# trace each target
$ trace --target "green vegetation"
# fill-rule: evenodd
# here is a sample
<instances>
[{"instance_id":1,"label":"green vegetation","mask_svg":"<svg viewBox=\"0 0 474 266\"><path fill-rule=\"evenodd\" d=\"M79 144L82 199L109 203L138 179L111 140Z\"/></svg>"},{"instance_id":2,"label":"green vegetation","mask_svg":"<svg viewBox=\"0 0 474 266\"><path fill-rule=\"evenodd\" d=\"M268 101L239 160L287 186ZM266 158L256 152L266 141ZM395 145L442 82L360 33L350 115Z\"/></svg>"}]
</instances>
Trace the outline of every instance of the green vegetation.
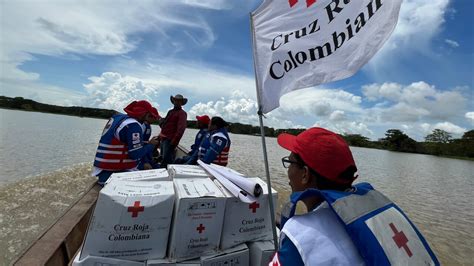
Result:
<instances>
[{"instance_id":1,"label":"green vegetation","mask_svg":"<svg viewBox=\"0 0 474 266\"><path fill-rule=\"evenodd\" d=\"M65 107L59 106L40 103L29 99L25 99L21 97L9 98L11 97L0 96L0 108L13 109L27 111L31 111L51 113L58 114L78 116L83 117L102 118L107 119L117 112L113 110L95 108L79 107L75 106L71 107Z\"/></svg>"},{"instance_id":2,"label":"green vegetation","mask_svg":"<svg viewBox=\"0 0 474 266\"><path fill-rule=\"evenodd\" d=\"M460 139L453 139L449 133L440 129L435 129L432 133L427 135L424 142L417 142L398 129L390 129L385 133L385 137L373 142L368 138L359 134L345 134L341 136L352 146L382 149L394 151L427 154L456 158L461 158L474 160L474 130L467 131ZM96 108L74 107L64 107L39 103L35 101L18 97L13 98L0 96L0 108L14 109L28 111L46 112L50 113L107 119L117 112L116 111ZM231 123L229 127L230 132L237 134L260 135L260 127L238 123ZM284 132L290 134L297 135L305 129L277 129L265 127L265 135L269 137L275 137ZM188 121L188 128L196 128L196 121Z\"/></svg>"},{"instance_id":3,"label":"green vegetation","mask_svg":"<svg viewBox=\"0 0 474 266\"><path fill-rule=\"evenodd\" d=\"M427 135L424 142L418 142L412 139L400 130L396 129L389 129L385 134L385 138L382 138L377 141L370 141L366 137L359 135L342 135L351 146L375 148L401 152L406 152L426 154L449 157L456 158L468 158L474 161L474 130L466 131L460 139L452 139L452 136L446 131L439 129L434 129L433 132Z\"/></svg>"}]
</instances>

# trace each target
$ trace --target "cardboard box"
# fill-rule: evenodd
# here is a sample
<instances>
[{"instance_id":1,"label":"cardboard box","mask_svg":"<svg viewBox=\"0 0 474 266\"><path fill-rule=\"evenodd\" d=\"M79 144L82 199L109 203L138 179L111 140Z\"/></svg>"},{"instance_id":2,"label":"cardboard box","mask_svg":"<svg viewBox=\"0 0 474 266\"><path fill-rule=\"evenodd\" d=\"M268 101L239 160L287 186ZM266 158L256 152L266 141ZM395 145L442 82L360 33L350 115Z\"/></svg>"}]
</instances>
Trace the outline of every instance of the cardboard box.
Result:
<instances>
[{"instance_id":1,"label":"cardboard box","mask_svg":"<svg viewBox=\"0 0 474 266\"><path fill-rule=\"evenodd\" d=\"M112 174L110 178L107 180L105 184L108 184L116 180L127 181L171 181L171 179L167 170L163 168L159 169L156 169L139 171L135 171L116 173Z\"/></svg>"},{"instance_id":2,"label":"cardboard box","mask_svg":"<svg viewBox=\"0 0 474 266\"><path fill-rule=\"evenodd\" d=\"M208 178L185 178L181 179L174 179L174 183L176 192L176 200L173 218L173 224L170 237L169 252L169 258L174 259L181 260L197 258L203 255L207 252L213 252L217 251L221 234L226 200L224 196L217 186Z\"/></svg>"},{"instance_id":3,"label":"cardboard box","mask_svg":"<svg viewBox=\"0 0 474 266\"><path fill-rule=\"evenodd\" d=\"M157 259L155 260L151 260L147 261L147 266L170 266L174 265L185 266L200 266L200 260L198 259L189 260L181 262L177 262L173 260L167 259Z\"/></svg>"},{"instance_id":4,"label":"cardboard box","mask_svg":"<svg viewBox=\"0 0 474 266\"><path fill-rule=\"evenodd\" d=\"M87 256L111 257L121 259L137 261L165 257L175 197L173 181L149 181L145 182L123 181L115 181L110 183L101 190L88 229L82 250L81 260Z\"/></svg>"},{"instance_id":5,"label":"cardboard box","mask_svg":"<svg viewBox=\"0 0 474 266\"><path fill-rule=\"evenodd\" d=\"M187 260L189 261L185 261L176 263L176 265L183 266L199 266L201 265L199 260Z\"/></svg>"},{"instance_id":6,"label":"cardboard box","mask_svg":"<svg viewBox=\"0 0 474 266\"><path fill-rule=\"evenodd\" d=\"M259 178L249 178L258 183L263 188L263 193L259 196L257 201L250 204L242 202L242 201L235 197L229 192L216 180L213 180L219 188L222 189L227 198L223 229L221 239L220 248L224 250L242 243L251 241L272 240L273 238L273 227L275 226L271 221L267 184ZM275 205L277 202L277 191L272 189L273 201Z\"/></svg>"},{"instance_id":7,"label":"cardboard box","mask_svg":"<svg viewBox=\"0 0 474 266\"><path fill-rule=\"evenodd\" d=\"M198 165L185 165L175 164L171 164L167 166L169 174L171 179L180 178L208 178L210 177L208 173Z\"/></svg>"},{"instance_id":8,"label":"cardboard box","mask_svg":"<svg viewBox=\"0 0 474 266\"><path fill-rule=\"evenodd\" d=\"M250 266L267 266L272 259L275 252L274 245L273 241L258 241L256 242L252 242L248 243L248 245L250 256Z\"/></svg>"},{"instance_id":9,"label":"cardboard box","mask_svg":"<svg viewBox=\"0 0 474 266\"><path fill-rule=\"evenodd\" d=\"M146 265L149 266L172 266L176 265L176 262L168 259L166 258L162 259L159 259L147 260Z\"/></svg>"},{"instance_id":10,"label":"cardboard box","mask_svg":"<svg viewBox=\"0 0 474 266\"><path fill-rule=\"evenodd\" d=\"M132 261L109 258L94 256L87 256L81 260L80 257L81 252L78 252L74 258L71 264L73 266L88 266L92 265L97 266L145 266L145 263L143 262Z\"/></svg>"},{"instance_id":11,"label":"cardboard box","mask_svg":"<svg viewBox=\"0 0 474 266\"><path fill-rule=\"evenodd\" d=\"M233 248L222 251L214 255L205 256L201 257L201 265L206 266L244 266L249 265L249 250L245 244L241 244Z\"/></svg>"}]
</instances>

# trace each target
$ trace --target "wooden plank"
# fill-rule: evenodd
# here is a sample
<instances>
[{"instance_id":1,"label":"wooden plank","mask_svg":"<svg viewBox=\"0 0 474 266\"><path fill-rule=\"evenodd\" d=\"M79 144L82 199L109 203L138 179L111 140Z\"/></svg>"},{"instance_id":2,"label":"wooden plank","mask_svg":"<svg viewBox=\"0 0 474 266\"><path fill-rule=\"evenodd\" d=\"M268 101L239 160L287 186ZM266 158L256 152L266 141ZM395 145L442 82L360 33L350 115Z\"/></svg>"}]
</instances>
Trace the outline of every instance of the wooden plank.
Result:
<instances>
[{"instance_id":1,"label":"wooden plank","mask_svg":"<svg viewBox=\"0 0 474 266\"><path fill-rule=\"evenodd\" d=\"M51 261L55 265L63 265L69 261L75 252L74 247L78 248L82 241L87 227L87 214L90 218L91 211L97 199L100 186L95 185L75 204L51 227L15 262L15 265L44 265Z\"/></svg>"},{"instance_id":2,"label":"wooden plank","mask_svg":"<svg viewBox=\"0 0 474 266\"><path fill-rule=\"evenodd\" d=\"M65 238L64 244L66 249L68 260L72 260L76 252L77 252L81 245L85 236L90 218L92 214L94 208L90 208L77 225L73 229L69 235Z\"/></svg>"}]
</instances>

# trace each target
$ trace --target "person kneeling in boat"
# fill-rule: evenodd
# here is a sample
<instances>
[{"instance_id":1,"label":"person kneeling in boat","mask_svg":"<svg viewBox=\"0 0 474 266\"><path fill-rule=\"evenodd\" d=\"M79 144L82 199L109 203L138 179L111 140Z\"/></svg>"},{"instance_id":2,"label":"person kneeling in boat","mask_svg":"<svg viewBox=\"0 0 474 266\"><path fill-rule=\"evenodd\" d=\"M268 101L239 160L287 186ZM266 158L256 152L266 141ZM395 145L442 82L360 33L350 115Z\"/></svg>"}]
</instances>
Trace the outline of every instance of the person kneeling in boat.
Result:
<instances>
[{"instance_id":1,"label":"person kneeling in boat","mask_svg":"<svg viewBox=\"0 0 474 266\"><path fill-rule=\"evenodd\" d=\"M282 210L280 243L279 248L269 265L394 265L439 265L438 260L422 236L399 207L367 183L351 184L356 178L357 169L350 148L341 136L322 128L311 128L295 136L288 134L280 134L277 140L279 145L291 152L289 156L282 158L283 167L288 168L289 184L292 190L290 201ZM307 206L308 213L295 216L295 208L299 200Z\"/></svg>"},{"instance_id":2,"label":"person kneeling in boat","mask_svg":"<svg viewBox=\"0 0 474 266\"><path fill-rule=\"evenodd\" d=\"M143 141L144 143L148 143L150 139L152 132L151 124L152 124L157 121L161 118L156 108L152 107L152 114L151 116L147 116L145 120L142 124L143 132ZM155 150L153 150L143 155L145 156L141 158L138 168L140 170L146 170L155 169L159 168L160 165L154 162L153 157Z\"/></svg>"},{"instance_id":3,"label":"person kneeling in boat","mask_svg":"<svg viewBox=\"0 0 474 266\"><path fill-rule=\"evenodd\" d=\"M195 139L194 144L191 145L191 149L186 156L179 158L178 158L173 162L176 164L182 164L187 162L199 148L202 141L209 131L208 127L209 127L210 120L209 116L205 115L201 115L203 116L196 116L196 119L197 127L199 130L195 137Z\"/></svg>"},{"instance_id":4,"label":"person kneeling in boat","mask_svg":"<svg viewBox=\"0 0 474 266\"><path fill-rule=\"evenodd\" d=\"M147 144L143 142L143 132L142 124L151 117L156 118L155 110L149 102L143 100L141 101L135 101L129 104L124 110L126 114L119 113L113 116L105 126L100 139L94 162L94 167L92 175L98 177L98 184L104 185L107 179L115 172L133 171L138 170L138 165L143 157L154 150L159 142L157 138L150 139Z\"/></svg>"},{"instance_id":5,"label":"person kneeling in boat","mask_svg":"<svg viewBox=\"0 0 474 266\"><path fill-rule=\"evenodd\" d=\"M228 165L228 158L231 142L230 138L228 134L227 129L228 123L220 117L213 117L211 120L208 128L209 132L206 134L198 148L188 160L185 164L196 164L198 159L208 164L212 163L224 166Z\"/></svg>"}]
</instances>

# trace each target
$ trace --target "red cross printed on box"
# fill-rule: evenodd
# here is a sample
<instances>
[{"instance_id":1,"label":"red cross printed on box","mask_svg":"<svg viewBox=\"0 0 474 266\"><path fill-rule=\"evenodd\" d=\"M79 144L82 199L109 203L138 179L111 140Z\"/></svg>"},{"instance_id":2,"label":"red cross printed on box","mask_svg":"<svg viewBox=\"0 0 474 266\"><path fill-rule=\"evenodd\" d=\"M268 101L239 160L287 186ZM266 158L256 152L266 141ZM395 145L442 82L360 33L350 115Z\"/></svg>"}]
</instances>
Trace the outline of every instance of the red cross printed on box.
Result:
<instances>
[{"instance_id":1,"label":"red cross printed on box","mask_svg":"<svg viewBox=\"0 0 474 266\"><path fill-rule=\"evenodd\" d=\"M137 217L139 212L143 212L144 210L144 206L140 206L140 201L135 201L133 206L129 206L128 208L128 212L131 212L133 218Z\"/></svg>"},{"instance_id":2,"label":"red cross printed on box","mask_svg":"<svg viewBox=\"0 0 474 266\"><path fill-rule=\"evenodd\" d=\"M413 257L411 256L413 255L407 244L409 240L408 239L405 234L401 231L399 232L393 223L390 223L389 225L394 234L394 235L392 238L396 244L398 248L403 248L409 257Z\"/></svg>"},{"instance_id":3,"label":"red cross printed on box","mask_svg":"<svg viewBox=\"0 0 474 266\"><path fill-rule=\"evenodd\" d=\"M260 206L259 203L255 202L254 202L250 204L249 205L249 209L252 209L252 213L256 213L256 208L257 210Z\"/></svg>"},{"instance_id":4,"label":"red cross printed on box","mask_svg":"<svg viewBox=\"0 0 474 266\"><path fill-rule=\"evenodd\" d=\"M205 226L204 228L203 224L200 224L196 229L199 233L200 234L205 230Z\"/></svg>"},{"instance_id":5,"label":"red cross printed on box","mask_svg":"<svg viewBox=\"0 0 474 266\"><path fill-rule=\"evenodd\" d=\"M309 7L317 1L318 0L306 0L307 7ZM288 3L289 1L290 8L294 6L298 1L299 0L289 0Z\"/></svg>"}]
</instances>

